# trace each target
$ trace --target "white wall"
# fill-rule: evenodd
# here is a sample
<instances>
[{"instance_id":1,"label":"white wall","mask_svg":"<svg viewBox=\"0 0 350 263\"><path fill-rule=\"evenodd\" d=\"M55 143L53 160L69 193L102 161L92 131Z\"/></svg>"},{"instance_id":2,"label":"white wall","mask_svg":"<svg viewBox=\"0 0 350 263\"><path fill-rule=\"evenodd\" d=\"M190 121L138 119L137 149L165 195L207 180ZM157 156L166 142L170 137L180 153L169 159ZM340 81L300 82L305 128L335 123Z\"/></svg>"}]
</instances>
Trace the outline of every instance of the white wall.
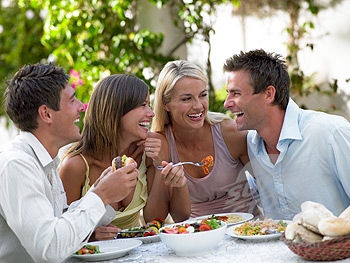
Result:
<instances>
[{"instance_id":1,"label":"white wall","mask_svg":"<svg viewBox=\"0 0 350 263\"><path fill-rule=\"evenodd\" d=\"M11 124L9 128L6 128L6 121L5 117L0 117L0 135L1 133L0 140L0 145L5 143L9 140L13 138L18 134L18 130L12 125Z\"/></svg>"},{"instance_id":2,"label":"white wall","mask_svg":"<svg viewBox=\"0 0 350 263\"><path fill-rule=\"evenodd\" d=\"M307 74L317 73L316 78L317 82L322 82L334 79L338 79L338 83L341 92L350 93L350 83L346 83L345 79L350 79L350 0L344 0L342 4L333 9L322 10L317 17L310 17L315 20L315 29L310 31L312 35L312 40L315 45L313 51L306 49L302 50L299 54L300 65L302 70ZM215 87L220 88L224 86L225 82L225 76L222 70L223 64L227 58L239 52L244 49L244 44L240 18L236 16L232 16L232 6L228 5L220 7L216 16L217 21L214 26L216 33L212 38L212 52L213 80ZM246 17L246 46L245 51L262 48L268 51L279 53L285 56L287 52L285 44L287 35L283 31L287 26L288 20L288 16L281 12L275 16L263 19L251 17ZM334 103L340 110L333 113L343 115L349 119L349 108L348 98L340 97L342 98L324 96L320 98L314 95L310 98L306 99L301 99L299 103L307 103L308 108L313 109L327 109L330 103ZM204 67L207 53L207 46L197 41L189 47L188 54L188 59L197 63ZM320 102L324 106L320 107Z\"/></svg>"}]
</instances>

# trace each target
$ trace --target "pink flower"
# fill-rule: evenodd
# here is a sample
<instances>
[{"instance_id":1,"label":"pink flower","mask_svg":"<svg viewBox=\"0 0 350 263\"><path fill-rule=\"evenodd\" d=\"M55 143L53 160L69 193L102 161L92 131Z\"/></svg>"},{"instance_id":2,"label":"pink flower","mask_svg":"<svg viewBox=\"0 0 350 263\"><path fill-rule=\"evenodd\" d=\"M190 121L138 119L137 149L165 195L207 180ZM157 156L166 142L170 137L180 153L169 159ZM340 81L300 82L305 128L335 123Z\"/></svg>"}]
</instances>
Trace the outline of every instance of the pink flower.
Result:
<instances>
[{"instance_id":1,"label":"pink flower","mask_svg":"<svg viewBox=\"0 0 350 263\"><path fill-rule=\"evenodd\" d=\"M83 85L83 81L80 77L80 72L75 70L76 69L71 69L69 72L71 79L70 81L71 83L72 88L75 89L78 87L76 86Z\"/></svg>"},{"instance_id":2,"label":"pink flower","mask_svg":"<svg viewBox=\"0 0 350 263\"><path fill-rule=\"evenodd\" d=\"M84 107L83 112L87 112L86 111L88 107L88 103L84 103Z\"/></svg>"}]
</instances>

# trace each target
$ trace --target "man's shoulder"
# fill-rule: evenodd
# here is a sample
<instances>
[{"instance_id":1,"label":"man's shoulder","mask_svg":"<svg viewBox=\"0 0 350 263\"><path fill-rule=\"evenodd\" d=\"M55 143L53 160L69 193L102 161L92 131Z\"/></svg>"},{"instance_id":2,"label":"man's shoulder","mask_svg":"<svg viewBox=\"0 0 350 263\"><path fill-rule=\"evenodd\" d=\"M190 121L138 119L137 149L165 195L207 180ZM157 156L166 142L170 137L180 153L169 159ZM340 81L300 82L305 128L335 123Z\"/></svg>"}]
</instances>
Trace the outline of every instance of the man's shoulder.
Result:
<instances>
[{"instance_id":1,"label":"man's shoulder","mask_svg":"<svg viewBox=\"0 0 350 263\"><path fill-rule=\"evenodd\" d=\"M300 118L300 122L302 125L309 126L317 125L333 130L333 129L337 129L341 127L349 127L350 129L350 124L348 120L343 117L339 115L331 114L319 111L307 110L302 110L302 113Z\"/></svg>"},{"instance_id":2,"label":"man's shoulder","mask_svg":"<svg viewBox=\"0 0 350 263\"><path fill-rule=\"evenodd\" d=\"M29 156L33 156L32 151L28 143L20 138L16 138L11 141L7 143L0 146L0 154L1 158L0 159L6 159L7 161L13 159L27 159L31 157Z\"/></svg>"}]
</instances>

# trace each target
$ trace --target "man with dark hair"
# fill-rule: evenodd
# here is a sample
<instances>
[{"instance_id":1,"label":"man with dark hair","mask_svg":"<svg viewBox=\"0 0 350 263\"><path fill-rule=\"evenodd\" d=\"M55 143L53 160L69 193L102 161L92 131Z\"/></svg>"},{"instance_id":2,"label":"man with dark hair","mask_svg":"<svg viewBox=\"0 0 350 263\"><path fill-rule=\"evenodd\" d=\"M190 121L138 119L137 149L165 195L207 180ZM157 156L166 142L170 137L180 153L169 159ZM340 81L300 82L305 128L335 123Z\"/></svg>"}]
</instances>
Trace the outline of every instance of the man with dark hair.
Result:
<instances>
[{"instance_id":1,"label":"man with dark hair","mask_svg":"<svg viewBox=\"0 0 350 263\"><path fill-rule=\"evenodd\" d=\"M291 219L302 210L300 206L304 201L312 201L321 203L337 215L350 205L350 185L348 152L350 151L350 124L345 118L320 112L301 109L289 96L290 80L285 62L279 54L265 52L264 50L254 50L247 52L242 52L227 59L223 70L228 73L227 84L228 95L224 104L236 116L237 130L250 130L247 139L249 157L252 166L265 216L277 219Z\"/></svg>"},{"instance_id":2,"label":"man with dark hair","mask_svg":"<svg viewBox=\"0 0 350 263\"><path fill-rule=\"evenodd\" d=\"M75 91L68 83L69 77L62 68L51 64L43 64L27 65L20 69L8 83L5 93L5 110L14 123L21 131L15 139L4 146L0 151L0 262L60 262L67 258L84 245L95 228L100 223L113 219L115 212L109 205L126 197L135 186L137 181L138 171L135 164L131 164L111 173L111 168L106 169L88 193L63 213L66 208L66 196L57 169L59 162L57 155L60 148L81 138L79 128L76 124L84 107L82 103L75 97Z\"/></svg>"}]
</instances>

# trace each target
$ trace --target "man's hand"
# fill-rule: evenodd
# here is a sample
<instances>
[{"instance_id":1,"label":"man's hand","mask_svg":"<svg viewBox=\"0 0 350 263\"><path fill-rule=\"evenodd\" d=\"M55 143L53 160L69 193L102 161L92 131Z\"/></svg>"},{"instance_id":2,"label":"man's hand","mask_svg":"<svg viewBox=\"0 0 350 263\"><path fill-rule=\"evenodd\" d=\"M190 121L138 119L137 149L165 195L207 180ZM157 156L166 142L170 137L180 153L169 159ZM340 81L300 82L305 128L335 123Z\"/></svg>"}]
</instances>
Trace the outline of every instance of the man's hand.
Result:
<instances>
[{"instance_id":1,"label":"man's hand","mask_svg":"<svg viewBox=\"0 0 350 263\"><path fill-rule=\"evenodd\" d=\"M108 224L110 225L105 226L101 226L96 228L91 238L90 237L90 241L101 240L107 240L114 239L118 234L121 230L121 229L114 225Z\"/></svg>"},{"instance_id":2,"label":"man's hand","mask_svg":"<svg viewBox=\"0 0 350 263\"><path fill-rule=\"evenodd\" d=\"M131 191L136 185L139 172L136 168L138 164L132 163L122 168L118 169L114 172L111 171L111 167L107 168L101 175L99 179L95 182L93 191L101 198L105 205L120 201L124 199Z\"/></svg>"}]
</instances>

